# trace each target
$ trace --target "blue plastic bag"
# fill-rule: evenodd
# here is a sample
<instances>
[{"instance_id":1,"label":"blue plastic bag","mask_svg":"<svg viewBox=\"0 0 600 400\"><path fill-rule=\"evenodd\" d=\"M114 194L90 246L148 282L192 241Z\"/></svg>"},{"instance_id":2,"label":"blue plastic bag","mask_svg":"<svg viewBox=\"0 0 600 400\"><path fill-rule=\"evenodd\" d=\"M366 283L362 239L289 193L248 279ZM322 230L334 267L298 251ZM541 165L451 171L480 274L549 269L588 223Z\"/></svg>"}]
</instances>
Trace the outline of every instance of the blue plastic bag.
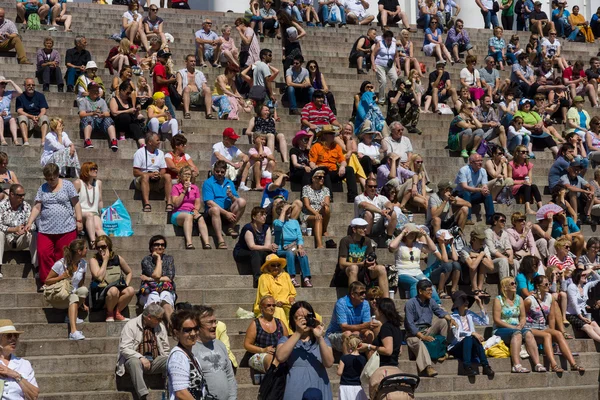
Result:
<instances>
[{"instance_id":1,"label":"blue plastic bag","mask_svg":"<svg viewBox=\"0 0 600 400\"><path fill-rule=\"evenodd\" d=\"M103 229L108 236L123 237L132 236L134 233L132 227L131 219L122 201L118 198L111 206L102 209L101 217L102 221Z\"/></svg>"}]
</instances>

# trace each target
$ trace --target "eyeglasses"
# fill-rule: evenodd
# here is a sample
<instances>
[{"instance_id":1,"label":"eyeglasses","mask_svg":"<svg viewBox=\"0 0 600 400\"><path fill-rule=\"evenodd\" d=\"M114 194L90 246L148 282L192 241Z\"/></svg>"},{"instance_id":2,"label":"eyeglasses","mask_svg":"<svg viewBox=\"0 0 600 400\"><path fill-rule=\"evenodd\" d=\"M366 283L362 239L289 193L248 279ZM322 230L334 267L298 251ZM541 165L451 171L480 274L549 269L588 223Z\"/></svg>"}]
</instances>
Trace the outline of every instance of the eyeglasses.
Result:
<instances>
[{"instance_id":1,"label":"eyeglasses","mask_svg":"<svg viewBox=\"0 0 600 400\"><path fill-rule=\"evenodd\" d=\"M377 188L377 185L367 185L367 188Z\"/></svg>"},{"instance_id":2,"label":"eyeglasses","mask_svg":"<svg viewBox=\"0 0 600 400\"><path fill-rule=\"evenodd\" d=\"M166 243L162 242L158 243L153 243L152 247L153 246L154 247L164 247L162 248L166 247Z\"/></svg>"},{"instance_id":3,"label":"eyeglasses","mask_svg":"<svg viewBox=\"0 0 600 400\"><path fill-rule=\"evenodd\" d=\"M525 219L519 219L514 222L519 222L520 223L525 222Z\"/></svg>"},{"instance_id":4,"label":"eyeglasses","mask_svg":"<svg viewBox=\"0 0 600 400\"><path fill-rule=\"evenodd\" d=\"M186 334L188 334L192 332L192 331L199 332L200 328L201 327L197 325L193 327L183 328L182 327L182 332Z\"/></svg>"},{"instance_id":5,"label":"eyeglasses","mask_svg":"<svg viewBox=\"0 0 600 400\"><path fill-rule=\"evenodd\" d=\"M99 250L105 250L109 247L107 245L103 245L101 246L96 246L96 249Z\"/></svg>"},{"instance_id":6,"label":"eyeglasses","mask_svg":"<svg viewBox=\"0 0 600 400\"><path fill-rule=\"evenodd\" d=\"M528 151L519 151L520 154L528 154Z\"/></svg>"},{"instance_id":7,"label":"eyeglasses","mask_svg":"<svg viewBox=\"0 0 600 400\"><path fill-rule=\"evenodd\" d=\"M570 245L568 245L564 246L565 249L569 250L571 248Z\"/></svg>"},{"instance_id":8,"label":"eyeglasses","mask_svg":"<svg viewBox=\"0 0 600 400\"><path fill-rule=\"evenodd\" d=\"M207 22L204 24L208 25L212 25L212 22Z\"/></svg>"},{"instance_id":9,"label":"eyeglasses","mask_svg":"<svg viewBox=\"0 0 600 400\"><path fill-rule=\"evenodd\" d=\"M271 264L270 267L275 268L279 268L282 266L278 263L273 263L275 264Z\"/></svg>"},{"instance_id":10,"label":"eyeglasses","mask_svg":"<svg viewBox=\"0 0 600 400\"><path fill-rule=\"evenodd\" d=\"M21 194L15 193L13 193L13 195L19 198L23 198L25 197L25 193Z\"/></svg>"},{"instance_id":11,"label":"eyeglasses","mask_svg":"<svg viewBox=\"0 0 600 400\"><path fill-rule=\"evenodd\" d=\"M150 8L149 10L153 12L157 12L159 10L156 8Z\"/></svg>"},{"instance_id":12,"label":"eyeglasses","mask_svg":"<svg viewBox=\"0 0 600 400\"><path fill-rule=\"evenodd\" d=\"M372 85L368 85L365 87L368 91L370 89L374 89L374 86Z\"/></svg>"}]
</instances>

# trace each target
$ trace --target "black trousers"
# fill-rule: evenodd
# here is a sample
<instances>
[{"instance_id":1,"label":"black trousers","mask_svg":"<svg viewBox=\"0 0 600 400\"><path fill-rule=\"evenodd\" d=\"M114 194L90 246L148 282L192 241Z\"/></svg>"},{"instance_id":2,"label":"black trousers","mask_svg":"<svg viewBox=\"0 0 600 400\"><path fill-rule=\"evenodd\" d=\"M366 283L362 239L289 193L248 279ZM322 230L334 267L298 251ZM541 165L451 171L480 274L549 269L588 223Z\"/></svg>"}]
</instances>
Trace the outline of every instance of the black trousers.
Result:
<instances>
[{"instance_id":1,"label":"black trousers","mask_svg":"<svg viewBox=\"0 0 600 400\"><path fill-rule=\"evenodd\" d=\"M234 255L235 261L242 264L250 264L253 274L255 282L257 282L261 274L260 270L267 256L271 252L263 251L252 251L243 249L239 249Z\"/></svg>"},{"instance_id":2,"label":"black trousers","mask_svg":"<svg viewBox=\"0 0 600 400\"><path fill-rule=\"evenodd\" d=\"M303 187L311 184L312 171L307 173L304 169L295 169L290 175L290 181L296 183L301 183Z\"/></svg>"},{"instance_id":3,"label":"black trousers","mask_svg":"<svg viewBox=\"0 0 600 400\"><path fill-rule=\"evenodd\" d=\"M374 173L376 176L377 174L377 169L379 165L374 164L372 160L369 156L363 156L363 157L359 159L359 161L364 171L367 176L367 178L370 173Z\"/></svg>"},{"instance_id":4,"label":"black trousers","mask_svg":"<svg viewBox=\"0 0 600 400\"><path fill-rule=\"evenodd\" d=\"M42 84L50 84L52 80L53 76L57 85L64 85L63 77L61 71L59 67L53 68L55 67L45 66L39 68L41 69L37 72L42 79Z\"/></svg>"},{"instance_id":5,"label":"black trousers","mask_svg":"<svg viewBox=\"0 0 600 400\"><path fill-rule=\"evenodd\" d=\"M326 172L324 185L330 189L331 195L333 197L332 183L342 182L345 178L347 186L347 203L353 203L355 198L357 195L357 187L355 174L353 168L347 166L345 169L345 174L339 177L338 170L333 171L325 170Z\"/></svg>"},{"instance_id":6,"label":"black trousers","mask_svg":"<svg viewBox=\"0 0 600 400\"><path fill-rule=\"evenodd\" d=\"M526 185L522 185L517 192L517 197L521 195L522 195L525 201L531 203L535 202L539 202L541 201L541 197L540 192L536 184L531 184L530 186Z\"/></svg>"},{"instance_id":7,"label":"black trousers","mask_svg":"<svg viewBox=\"0 0 600 400\"><path fill-rule=\"evenodd\" d=\"M145 137L141 126L136 120L132 114L120 114L113 117L115 124L116 131L120 133L125 133L126 136L131 137L136 140L142 139Z\"/></svg>"}]
</instances>

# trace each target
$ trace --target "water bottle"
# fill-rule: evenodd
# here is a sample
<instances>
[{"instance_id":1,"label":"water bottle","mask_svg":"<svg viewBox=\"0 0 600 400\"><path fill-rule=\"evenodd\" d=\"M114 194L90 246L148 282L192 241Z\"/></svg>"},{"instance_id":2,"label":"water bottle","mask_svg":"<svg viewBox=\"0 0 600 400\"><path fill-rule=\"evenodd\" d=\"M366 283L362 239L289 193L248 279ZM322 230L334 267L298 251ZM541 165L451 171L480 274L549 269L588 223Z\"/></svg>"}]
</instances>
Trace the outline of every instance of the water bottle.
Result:
<instances>
[{"instance_id":1,"label":"water bottle","mask_svg":"<svg viewBox=\"0 0 600 400\"><path fill-rule=\"evenodd\" d=\"M414 219L413 214L414 213L410 212L407 214L409 222L412 223Z\"/></svg>"},{"instance_id":2,"label":"water bottle","mask_svg":"<svg viewBox=\"0 0 600 400\"><path fill-rule=\"evenodd\" d=\"M307 233L307 226L306 221L303 221L301 225L301 230L303 236L304 234L304 237Z\"/></svg>"}]
</instances>

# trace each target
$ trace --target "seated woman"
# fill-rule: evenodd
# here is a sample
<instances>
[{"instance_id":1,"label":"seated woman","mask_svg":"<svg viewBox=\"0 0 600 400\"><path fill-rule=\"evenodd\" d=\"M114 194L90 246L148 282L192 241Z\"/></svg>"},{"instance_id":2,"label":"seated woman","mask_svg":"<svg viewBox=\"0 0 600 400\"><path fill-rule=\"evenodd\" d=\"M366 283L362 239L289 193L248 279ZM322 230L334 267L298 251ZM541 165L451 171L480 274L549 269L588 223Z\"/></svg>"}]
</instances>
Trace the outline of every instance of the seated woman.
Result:
<instances>
[{"instance_id":1,"label":"seated woman","mask_svg":"<svg viewBox=\"0 0 600 400\"><path fill-rule=\"evenodd\" d=\"M553 372L562 373L564 371L556 361L554 355L554 349L552 343L557 343L561 353L567 360L571 366L571 371L583 372L586 370L576 363L564 336L555 326L562 325L562 321L556 318L557 305L549 291L549 282L546 276L542 275L538 275L533 280L534 288L534 292L524 300L524 304L526 313L526 321L525 328L530 329L537 342L543 345L544 354L550 363L550 370Z\"/></svg>"},{"instance_id":2,"label":"seated woman","mask_svg":"<svg viewBox=\"0 0 600 400\"><path fill-rule=\"evenodd\" d=\"M37 69L36 76L42 80L44 92L49 92L49 85L53 79L58 86L58 92L64 92L64 82L60 67L61 60L60 53L55 49L53 49L54 44L54 40L51 36L44 39L44 47L38 50L36 54L37 64Z\"/></svg>"},{"instance_id":3,"label":"seated woman","mask_svg":"<svg viewBox=\"0 0 600 400\"><path fill-rule=\"evenodd\" d=\"M419 154L413 154L409 160L408 169L416 174L412 176L413 184L411 190L411 194L409 202L420 210L422 209L426 211L428 206L429 197L426 192L427 176L424 165L424 158Z\"/></svg>"},{"instance_id":4,"label":"seated woman","mask_svg":"<svg viewBox=\"0 0 600 400\"><path fill-rule=\"evenodd\" d=\"M423 279L428 279L423 273L420 268L421 253L437 252L436 246L429 235L412 223L407 223L401 233L391 241L388 247L389 252L394 254L396 267L398 274L398 285L405 291L409 291L409 298L417 297L417 283ZM434 287L432 297L439 305L441 301ZM419 239L427 242L423 244Z\"/></svg>"},{"instance_id":5,"label":"seated woman","mask_svg":"<svg viewBox=\"0 0 600 400\"><path fill-rule=\"evenodd\" d=\"M444 44L443 35L443 30L438 22L438 17L433 15L430 19L429 26L425 30L425 35L423 47L423 51L427 57L435 56L437 61L445 60L452 65L454 65L454 61L450 53Z\"/></svg>"},{"instance_id":6,"label":"seated woman","mask_svg":"<svg viewBox=\"0 0 600 400\"><path fill-rule=\"evenodd\" d=\"M506 215L496 212L492 217L490 223L490 228L486 229L485 234L486 235L485 244L489 251L494 265L494 269L498 271L500 280L510 275L514 276L519 267L519 260L514 259L514 255L508 234L505 230L506 222Z\"/></svg>"},{"instance_id":7,"label":"seated woman","mask_svg":"<svg viewBox=\"0 0 600 400\"><path fill-rule=\"evenodd\" d=\"M217 112L219 119L239 120L239 114L240 110L244 110L246 112L250 112L251 108L247 106L243 97L238 91L236 84L236 76L239 70L236 66L228 65L225 69L222 75L217 76L212 94L212 105Z\"/></svg>"},{"instance_id":8,"label":"seated woman","mask_svg":"<svg viewBox=\"0 0 600 400\"><path fill-rule=\"evenodd\" d=\"M136 141L139 147L145 146L145 137L142 129L142 125L144 121L144 115L135 107L132 95L134 91L131 87L130 82L124 81L119 86L119 90L109 102L109 107L111 115L115 123L115 128L119 135L119 140L126 140L126 132Z\"/></svg>"},{"instance_id":9,"label":"seated woman","mask_svg":"<svg viewBox=\"0 0 600 400\"><path fill-rule=\"evenodd\" d=\"M524 98L519 101L519 110L514 115L514 117L521 117L523 120L523 127L530 131L531 131L531 141L534 146L538 148L549 148L555 157L558 153L557 141L561 143L564 141L553 126L545 126L539 114L531 109L532 105L531 100Z\"/></svg>"},{"instance_id":10,"label":"seated woman","mask_svg":"<svg viewBox=\"0 0 600 400\"><path fill-rule=\"evenodd\" d=\"M536 184L532 183L533 179L533 164L528 161L528 150L525 146L521 145L516 147L513 156L513 160L508 163L508 177L513 180L514 184L512 187L512 195L522 203L525 202L525 214L532 215L537 213L531 209L531 203L535 202L539 210L543 205L540 192Z\"/></svg>"},{"instance_id":11,"label":"seated woman","mask_svg":"<svg viewBox=\"0 0 600 400\"><path fill-rule=\"evenodd\" d=\"M8 145L4 135L5 131L9 130L13 140L13 145L17 146L21 145L17 141L17 136L19 128L17 122L18 115L11 114L11 104L13 97L18 97L24 92L14 81L3 78L0 82L0 108L2 111L0 121L0 145L4 146ZM14 90L7 90L8 85L12 85Z\"/></svg>"},{"instance_id":12,"label":"seated woman","mask_svg":"<svg viewBox=\"0 0 600 400\"><path fill-rule=\"evenodd\" d=\"M337 115L337 110L334 95L329 89L325 79L325 76L320 72L318 63L314 60L307 61L306 68L309 73L309 78L313 88L316 90L322 90L325 94L325 102L331 109L333 113Z\"/></svg>"},{"instance_id":13,"label":"seated woman","mask_svg":"<svg viewBox=\"0 0 600 400\"><path fill-rule=\"evenodd\" d=\"M221 28L222 36L218 39L221 43L218 59L216 54L214 59L220 64L224 63L228 65L237 67L239 70L238 58L239 60L239 49L236 47L234 39L231 36L232 29L230 25L224 24Z\"/></svg>"},{"instance_id":14,"label":"seated woman","mask_svg":"<svg viewBox=\"0 0 600 400\"><path fill-rule=\"evenodd\" d=\"M44 149L41 155L40 165L43 167L49 163L55 163L59 168L59 176L64 177L78 178L80 171L80 166L75 147L69 138L67 133L63 131L64 125L62 118L53 117L50 122L50 129L45 138L44 145Z\"/></svg>"},{"instance_id":15,"label":"seated woman","mask_svg":"<svg viewBox=\"0 0 600 400\"><path fill-rule=\"evenodd\" d=\"M561 287L566 287L571 282L570 277L568 283L566 280L562 272L555 266L548 266L545 271L545 275L548 279L550 285L549 288L549 292L558 306L555 311L555 320L558 322L562 321L562 323L557 323L554 325L556 330L560 331L566 339L573 339L573 336L565 331L565 325L567 328L570 324L566 318L567 300L568 296L566 291L561 291Z\"/></svg>"},{"instance_id":16,"label":"seated woman","mask_svg":"<svg viewBox=\"0 0 600 400\"><path fill-rule=\"evenodd\" d=\"M499 66L502 71L505 71L504 64L506 57L506 45L505 41L502 37L503 33L503 27L498 26L493 29L494 34L495 35L488 40L488 56L492 56Z\"/></svg>"},{"instance_id":17,"label":"seated woman","mask_svg":"<svg viewBox=\"0 0 600 400\"><path fill-rule=\"evenodd\" d=\"M378 168L381 162L383 155L380 144L373 141L373 135L379 133L366 128L359 133L358 137L359 141L357 149L357 156L367 178L371 178L376 177Z\"/></svg>"},{"instance_id":18,"label":"seated woman","mask_svg":"<svg viewBox=\"0 0 600 400\"><path fill-rule=\"evenodd\" d=\"M255 190L260 191L264 190L264 186L272 180L272 172L274 171L276 162L272 152L269 147L266 146L266 136L258 133L254 135L253 140L254 146L249 149L248 154L250 158L250 167L253 172L253 179L255 187Z\"/></svg>"},{"instance_id":19,"label":"seated woman","mask_svg":"<svg viewBox=\"0 0 600 400\"><path fill-rule=\"evenodd\" d=\"M110 91L115 95L113 96L118 96L119 92L121 83L128 83L132 91L131 95L133 104L135 106L137 106L137 97L136 88L134 84L132 79L133 75L133 69L129 66L124 66L118 75L118 76L113 77L111 84Z\"/></svg>"},{"instance_id":20,"label":"seated woman","mask_svg":"<svg viewBox=\"0 0 600 400\"><path fill-rule=\"evenodd\" d=\"M534 365L534 372L546 372L546 370L540 362L537 344L535 338L530 329L525 328L526 318L525 308L521 297L516 294L517 287L513 277L506 277L500 281L501 294L494 299L493 308L493 334L499 336L510 349L510 353L513 366L510 372L517 373L528 373L531 371L522 366L520 354L522 344L524 340L526 349Z\"/></svg>"},{"instance_id":21,"label":"seated woman","mask_svg":"<svg viewBox=\"0 0 600 400\"><path fill-rule=\"evenodd\" d=\"M301 195L303 206L302 211L300 216L300 220L312 228L315 242L315 249L324 248L322 241L324 236L326 237L329 235L327 231L331 214L330 204L331 196L329 189L324 186L325 171L321 170L316 170L312 175L312 184L303 186Z\"/></svg>"},{"instance_id":22,"label":"seated woman","mask_svg":"<svg viewBox=\"0 0 600 400\"><path fill-rule=\"evenodd\" d=\"M570 34L567 39L569 41L575 41L578 34L580 33L584 36L586 43L594 43L595 41L594 33L583 15L579 13L580 10L578 5L574 5L572 9L572 13L568 16L568 21L571 26L572 30Z\"/></svg>"},{"instance_id":23,"label":"seated woman","mask_svg":"<svg viewBox=\"0 0 600 400\"><path fill-rule=\"evenodd\" d=\"M169 110L165 103L165 95L161 92L157 92L152 95L153 100L153 104L150 105L147 110L148 118L148 127L151 132L156 132L160 134L165 133L171 133L172 136L179 134L178 122L175 116L170 115Z\"/></svg>"},{"instance_id":24,"label":"seated woman","mask_svg":"<svg viewBox=\"0 0 600 400\"><path fill-rule=\"evenodd\" d=\"M272 363L278 366L278 361L274 357L278 341L283 337L288 337L289 333L287 328L282 321L274 316L275 311L277 306L275 298L271 295L264 295L258 302L260 313L248 326L244 339L244 347L246 351L252 354L248 361L249 366L254 370L264 374L268 370Z\"/></svg>"},{"instance_id":25,"label":"seated woman","mask_svg":"<svg viewBox=\"0 0 600 400\"><path fill-rule=\"evenodd\" d=\"M199 171L197 167L194 163L189 154L185 152L188 141L186 137L182 134L178 134L171 139L170 143L172 148L172 152L165 152L165 160L167 167L167 171L173 180L177 180L179 177L179 171L186 166L191 168L193 182L199 175Z\"/></svg>"},{"instance_id":26,"label":"seated woman","mask_svg":"<svg viewBox=\"0 0 600 400\"><path fill-rule=\"evenodd\" d=\"M127 38L123 38L118 44L120 45L112 47L105 61L105 68L109 69L111 75L116 72L119 76L124 67L129 66L137 65L137 62L135 58L130 49L132 44Z\"/></svg>"},{"instance_id":27,"label":"seated woman","mask_svg":"<svg viewBox=\"0 0 600 400\"><path fill-rule=\"evenodd\" d=\"M463 87L458 91L451 91L450 96L452 97L453 109L454 115L458 115L462 108L463 104L468 104L471 108L475 108L476 106L468 87Z\"/></svg>"},{"instance_id":28,"label":"seated woman","mask_svg":"<svg viewBox=\"0 0 600 400\"><path fill-rule=\"evenodd\" d=\"M92 309L97 310L106 308L106 322L121 321L130 320L122 315L123 310L128 307L129 303L135 294L135 290L130 284L133 275L131 270L124 258L114 253L112 241L108 236L102 235L97 237L96 246L97 252L94 257L90 259L89 265L92 276L92 282L90 285Z\"/></svg>"},{"instance_id":29,"label":"seated woman","mask_svg":"<svg viewBox=\"0 0 600 400\"><path fill-rule=\"evenodd\" d=\"M142 27L147 39L150 41L154 38L157 38L164 43L167 43L167 39L164 32L164 21L158 14L158 6L154 5L150 5L148 8L148 15L142 19ZM165 47L166 51L169 51L168 47Z\"/></svg>"},{"instance_id":30,"label":"seated woman","mask_svg":"<svg viewBox=\"0 0 600 400\"><path fill-rule=\"evenodd\" d=\"M296 289L292 283L290 276L284 269L286 265L286 260L277 256L276 254L271 254L266 257L265 263L261 267L261 274L258 283L258 287L256 299L254 305L254 313L257 318L260 314L260 299L266 296L272 296L275 302L274 316L282 322L285 327L289 330L289 319L290 307L295 303Z\"/></svg>"},{"instance_id":31,"label":"seated woman","mask_svg":"<svg viewBox=\"0 0 600 400\"><path fill-rule=\"evenodd\" d=\"M368 120L370 125L368 125L372 130L378 132L377 138L388 136L388 128L386 124L385 118L379 106L385 104L385 98L377 99L374 90L374 86L367 81L365 81L361 86L361 94L357 103L355 97L356 113L354 122L355 126L354 133L358 135L363 129L363 126Z\"/></svg>"},{"instance_id":32,"label":"seated woman","mask_svg":"<svg viewBox=\"0 0 600 400\"><path fill-rule=\"evenodd\" d=\"M509 178L508 169L508 162L503 149L498 145L494 150L492 156L484 164L488 179L488 185L492 196L495 200L499 193L509 189L513 184L513 180Z\"/></svg>"},{"instance_id":33,"label":"seated woman","mask_svg":"<svg viewBox=\"0 0 600 400\"><path fill-rule=\"evenodd\" d=\"M94 162L85 162L82 167L80 178L73 183L75 189L79 195L79 202L81 206L82 218L86 233L89 239L91 248L95 248L95 242L97 236L105 235L101 218L101 214L103 206L102 189L102 181L98 179L98 165Z\"/></svg>"},{"instance_id":34,"label":"seated woman","mask_svg":"<svg viewBox=\"0 0 600 400\"><path fill-rule=\"evenodd\" d=\"M516 286L516 292L521 298L525 299L533 293L534 288L533 283L533 279L538 276L539 260L536 256L526 256L521 259L521 261L518 272L515 278Z\"/></svg>"},{"instance_id":35,"label":"seated woman","mask_svg":"<svg viewBox=\"0 0 600 400\"><path fill-rule=\"evenodd\" d=\"M519 116L512 118L508 127L507 139L508 143L508 150L514 152L517 146L524 146L528 152L530 158L535 160L535 154L532 149L531 136L531 131L523 127L523 118Z\"/></svg>"},{"instance_id":36,"label":"seated woman","mask_svg":"<svg viewBox=\"0 0 600 400\"><path fill-rule=\"evenodd\" d=\"M539 258L539 255L532 231L533 224L530 222L526 222L526 215L518 212L512 214L511 219L512 228L507 229L514 256L518 259L522 259L526 256L534 256Z\"/></svg>"},{"instance_id":37,"label":"seated woman","mask_svg":"<svg viewBox=\"0 0 600 400\"><path fill-rule=\"evenodd\" d=\"M0 182L7 184L7 185L18 184L20 183L16 173L13 171L7 168L9 161L8 155L4 152L0 152ZM4 189L6 190L0 192L0 200L7 198L8 194L8 188Z\"/></svg>"},{"instance_id":38,"label":"seated woman","mask_svg":"<svg viewBox=\"0 0 600 400\"><path fill-rule=\"evenodd\" d=\"M600 342L600 328L596 321L592 321L589 307L587 304L589 297L589 291L598 284L600 283L600 277L594 270L588 270L576 269L571 276L572 282L567 289L568 296L567 319L573 327L584 332L592 339L596 342ZM588 282L588 276L590 277Z\"/></svg>"},{"instance_id":39,"label":"seated woman","mask_svg":"<svg viewBox=\"0 0 600 400\"><path fill-rule=\"evenodd\" d=\"M423 272L437 287L438 294L441 299L449 299L453 293L457 291L462 268L459 262L459 258L456 246L454 242L454 237L450 234L448 230L441 229L436 232L435 238L437 242L435 252L429 254L427 261L427 269ZM451 287L450 294L446 293L447 281L451 280Z\"/></svg>"},{"instance_id":40,"label":"seated woman","mask_svg":"<svg viewBox=\"0 0 600 400\"><path fill-rule=\"evenodd\" d=\"M150 87L147 82L147 79L143 76L139 76L137 82L136 95L136 104L139 104L142 110L146 110L147 108L152 102ZM133 95L133 91L132 94Z\"/></svg>"},{"instance_id":41,"label":"seated woman","mask_svg":"<svg viewBox=\"0 0 600 400\"><path fill-rule=\"evenodd\" d=\"M251 137L254 133L260 133L266 136L267 146L274 155L276 149L279 150L283 162L287 163L289 160L287 144L284 133L277 133L276 122L275 120L271 115L269 107L267 105L263 105L259 107L258 106L256 115L250 119L245 134Z\"/></svg>"},{"instance_id":42,"label":"seated woman","mask_svg":"<svg viewBox=\"0 0 600 400\"><path fill-rule=\"evenodd\" d=\"M455 320L456 326L452 328L453 340L448 347L448 353L463 362L463 375L468 376L474 376L480 374L477 370L473 368L472 363L476 358L482 366L482 372L491 379L495 374L489 364L483 347L484 337L476 331L475 325L482 326L489 325L489 318L485 311L482 301L478 296L469 296L462 291L457 291L452 296L453 301L451 317ZM469 309L476 300L481 313L477 314Z\"/></svg>"},{"instance_id":43,"label":"seated woman","mask_svg":"<svg viewBox=\"0 0 600 400\"><path fill-rule=\"evenodd\" d=\"M420 64L415 56L413 43L410 39L410 32L406 29L402 29L400 36L400 40L396 42L397 47L399 55L400 67L403 68L405 75L408 76L411 69L412 68L420 72Z\"/></svg>"},{"instance_id":44,"label":"seated woman","mask_svg":"<svg viewBox=\"0 0 600 400\"><path fill-rule=\"evenodd\" d=\"M460 260L466 271L468 271L471 289L474 294L479 296L489 298L490 296L484 286L486 278L486 274L495 272L492 256L485 243L486 237L486 233L483 226L480 226L471 231L469 243L461 249L459 253Z\"/></svg>"},{"instance_id":45,"label":"seated woman","mask_svg":"<svg viewBox=\"0 0 600 400\"><path fill-rule=\"evenodd\" d=\"M303 130L297 132L292 140L292 147L289 152L290 162L290 181L296 183L300 183L304 186L310 184L311 173L312 169L310 166L309 153L309 142L312 140L313 134Z\"/></svg>"},{"instance_id":46,"label":"seated woman","mask_svg":"<svg viewBox=\"0 0 600 400\"><path fill-rule=\"evenodd\" d=\"M311 279L311 275L308 257L304 248L304 242L300 225L296 219L290 219L292 208L291 204L283 201L277 203L274 209L275 215L279 217L273 220L273 226L275 242L278 246L277 255L286 258L287 266L292 283L294 287L312 287ZM296 279L296 261L300 266L302 276L301 285Z\"/></svg>"},{"instance_id":47,"label":"seated woman","mask_svg":"<svg viewBox=\"0 0 600 400\"><path fill-rule=\"evenodd\" d=\"M482 124L474 117L474 107L468 103L463 103L461 107L460 112L451 122L448 134L448 148L452 151L460 151L460 156L466 159L470 156L468 155L476 153L480 143L483 138L484 132L482 128ZM467 151L470 147L470 153Z\"/></svg>"},{"instance_id":48,"label":"seated woman","mask_svg":"<svg viewBox=\"0 0 600 400\"><path fill-rule=\"evenodd\" d=\"M141 285L138 298L140 303L144 308L153 303L159 304L165 311L165 318L170 319L173 312L176 298L176 289L174 281L175 275L175 266L173 256L165 254L168 240L162 235L153 235L149 241L149 250L151 254L144 257L141 262Z\"/></svg>"},{"instance_id":49,"label":"seated woman","mask_svg":"<svg viewBox=\"0 0 600 400\"><path fill-rule=\"evenodd\" d=\"M149 47L143 24L143 18L142 14L138 12L139 6L138 0L134 0L128 3L128 10L122 15L121 38L127 38L131 45L133 45L137 41L141 43L146 51L150 48Z\"/></svg>"},{"instance_id":50,"label":"seated woman","mask_svg":"<svg viewBox=\"0 0 600 400\"><path fill-rule=\"evenodd\" d=\"M64 280L68 280L71 282L67 286L67 290L69 294L66 298L58 297L48 290L43 291L45 299L53 308L60 309L68 309L68 314L65 320L69 325L69 340L84 340L85 337L81 331L77 330L77 323L83 323L83 321L77 317L79 308L82 308L85 312L89 311L88 307L85 303L88 294L88 290L85 286L85 275L87 264L85 258L87 254L87 246L84 240L80 239L76 239L63 249L63 257L54 264L45 281L45 287L46 289Z\"/></svg>"},{"instance_id":51,"label":"seated woman","mask_svg":"<svg viewBox=\"0 0 600 400\"><path fill-rule=\"evenodd\" d=\"M255 288L261 272L261 267L268 255L278 250L278 246L272 240L271 228L265 224L266 218L266 210L260 207L254 207L251 212L251 222L245 225L241 230L238 241L235 246L233 253L234 260L241 264L250 265L254 278Z\"/></svg>"},{"instance_id":52,"label":"seated woman","mask_svg":"<svg viewBox=\"0 0 600 400\"><path fill-rule=\"evenodd\" d=\"M170 195L174 208L171 217L171 224L183 228L185 240L185 248L188 250L194 250L195 248L192 242L192 234L194 225L198 225L199 234L201 238L203 249L212 249L209 243L208 230L207 225L200 212L201 202L201 195L200 191L196 185L192 183L193 175L192 169L188 166L184 166L179 171L178 175L179 179L177 184L173 185Z\"/></svg>"}]
</instances>

